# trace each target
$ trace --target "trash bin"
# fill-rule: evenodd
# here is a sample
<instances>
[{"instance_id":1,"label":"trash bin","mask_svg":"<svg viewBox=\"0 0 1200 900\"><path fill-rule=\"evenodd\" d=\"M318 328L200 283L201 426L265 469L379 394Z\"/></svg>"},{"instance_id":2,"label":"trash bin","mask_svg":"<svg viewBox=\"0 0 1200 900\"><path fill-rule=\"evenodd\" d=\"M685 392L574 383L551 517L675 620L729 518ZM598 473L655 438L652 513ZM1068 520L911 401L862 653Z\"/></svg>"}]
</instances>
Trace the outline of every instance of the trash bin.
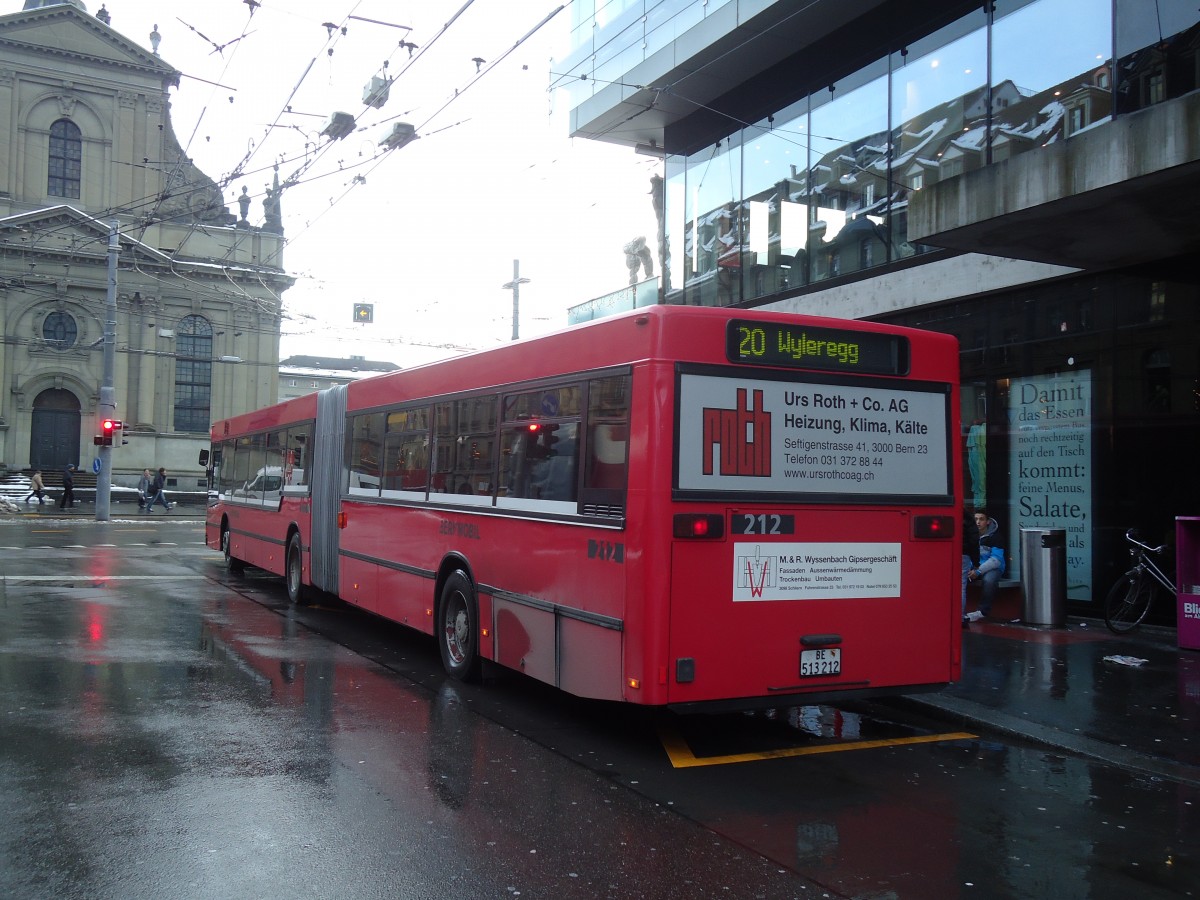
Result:
<instances>
[{"instance_id":1,"label":"trash bin","mask_svg":"<svg viewBox=\"0 0 1200 900\"><path fill-rule=\"evenodd\" d=\"M1063 627L1066 623L1065 601L1066 597L1066 529L1042 528L1021 528L1020 533L1020 568L1022 599L1022 621L1029 624Z\"/></svg>"}]
</instances>

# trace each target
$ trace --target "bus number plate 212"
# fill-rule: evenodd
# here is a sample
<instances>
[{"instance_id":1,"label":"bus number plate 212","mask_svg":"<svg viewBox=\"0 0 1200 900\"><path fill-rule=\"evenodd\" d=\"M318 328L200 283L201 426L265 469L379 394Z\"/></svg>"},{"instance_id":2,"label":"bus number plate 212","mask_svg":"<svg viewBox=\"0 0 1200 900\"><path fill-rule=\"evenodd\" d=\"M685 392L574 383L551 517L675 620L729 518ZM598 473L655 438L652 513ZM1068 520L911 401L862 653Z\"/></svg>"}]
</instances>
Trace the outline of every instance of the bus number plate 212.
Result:
<instances>
[{"instance_id":1,"label":"bus number plate 212","mask_svg":"<svg viewBox=\"0 0 1200 900\"><path fill-rule=\"evenodd\" d=\"M841 675L841 649L819 649L803 650L800 654L800 677L811 677L837 675Z\"/></svg>"}]
</instances>

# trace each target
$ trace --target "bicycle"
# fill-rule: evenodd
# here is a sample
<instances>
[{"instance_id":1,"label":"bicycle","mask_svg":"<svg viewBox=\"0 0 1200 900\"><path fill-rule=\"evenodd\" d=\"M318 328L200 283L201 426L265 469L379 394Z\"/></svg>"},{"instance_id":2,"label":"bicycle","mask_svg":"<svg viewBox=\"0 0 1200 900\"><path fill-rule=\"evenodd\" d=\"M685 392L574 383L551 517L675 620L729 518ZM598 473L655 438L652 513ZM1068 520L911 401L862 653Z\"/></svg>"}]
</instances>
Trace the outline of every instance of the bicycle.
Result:
<instances>
[{"instance_id":1,"label":"bicycle","mask_svg":"<svg viewBox=\"0 0 1200 900\"><path fill-rule=\"evenodd\" d=\"M1140 624L1145 617L1160 586L1175 595L1176 587L1151 556L1161 554L1166 545L1152 547L1137 540L1132 529L1124 536L1132 545L1130 552L1135 564L1117 580L1109 591L1105 603L1105 622L1110 631L1117 634L1129 632Z\"/></svg>"}]
</instances>

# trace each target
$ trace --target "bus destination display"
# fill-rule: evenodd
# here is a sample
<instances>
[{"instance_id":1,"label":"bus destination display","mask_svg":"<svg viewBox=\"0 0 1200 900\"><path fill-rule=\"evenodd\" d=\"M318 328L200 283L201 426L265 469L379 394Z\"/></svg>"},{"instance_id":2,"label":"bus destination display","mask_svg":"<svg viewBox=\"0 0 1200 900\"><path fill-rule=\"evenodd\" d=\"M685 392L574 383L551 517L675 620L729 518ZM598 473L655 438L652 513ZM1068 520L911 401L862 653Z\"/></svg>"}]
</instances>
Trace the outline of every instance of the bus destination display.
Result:
<instances>
[{"instance_id":1,"label":"bus destination display","mask_svg":"<svg viewBox=\"0 0 1200 900\"><path fill-rule=\"evenodd\" d=\"M907 339L896 335L795 325L780 322L733 319L727 326L727 359L732 362L755 365L780 366L870 374L905 375L909 369L909 345Z\"/></svg>"}]
</instances>

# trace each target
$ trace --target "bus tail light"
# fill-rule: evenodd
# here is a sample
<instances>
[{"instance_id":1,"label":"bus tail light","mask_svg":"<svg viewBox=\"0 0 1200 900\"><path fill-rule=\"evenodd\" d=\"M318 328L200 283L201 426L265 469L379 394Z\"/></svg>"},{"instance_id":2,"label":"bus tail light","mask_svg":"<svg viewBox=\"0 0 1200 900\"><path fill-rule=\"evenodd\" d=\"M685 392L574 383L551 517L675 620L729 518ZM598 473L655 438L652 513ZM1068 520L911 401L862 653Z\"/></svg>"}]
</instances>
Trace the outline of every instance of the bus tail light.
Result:
<instances>
[{"instance_id":1,"label":"bus tail light","mask_svg":"<svg viewBox=\"0 0 1200 900\"><path fill-rule=\"evenodd\" d=\"M675 514L673 521L673 534L674 538L697 539L714 539L723 537L724 531L724 517L720 514Z\"/></svg>"},{"instance_id":2,"label":"bus tail light","mask_svg":"<svg viewBox=\"0 0 1200 900\"><path fill-rule=\"evenodd\" d=\"M955 537L955 524L952 516L940 515L918 515L913 518L913 534L915 538L938 539L948 539Z\"/></svg>"},{"instance_id":3,"label":"bus tail light","mask_svg":"<svg viewBox=\"0 0 1200 900\"><path fill-rule=\"evenodd\" d=\"M337 513L337 525L339 529L345 529L347 524L347 520L346 513L343 511Z\"/></svg>"}]
</instances>

